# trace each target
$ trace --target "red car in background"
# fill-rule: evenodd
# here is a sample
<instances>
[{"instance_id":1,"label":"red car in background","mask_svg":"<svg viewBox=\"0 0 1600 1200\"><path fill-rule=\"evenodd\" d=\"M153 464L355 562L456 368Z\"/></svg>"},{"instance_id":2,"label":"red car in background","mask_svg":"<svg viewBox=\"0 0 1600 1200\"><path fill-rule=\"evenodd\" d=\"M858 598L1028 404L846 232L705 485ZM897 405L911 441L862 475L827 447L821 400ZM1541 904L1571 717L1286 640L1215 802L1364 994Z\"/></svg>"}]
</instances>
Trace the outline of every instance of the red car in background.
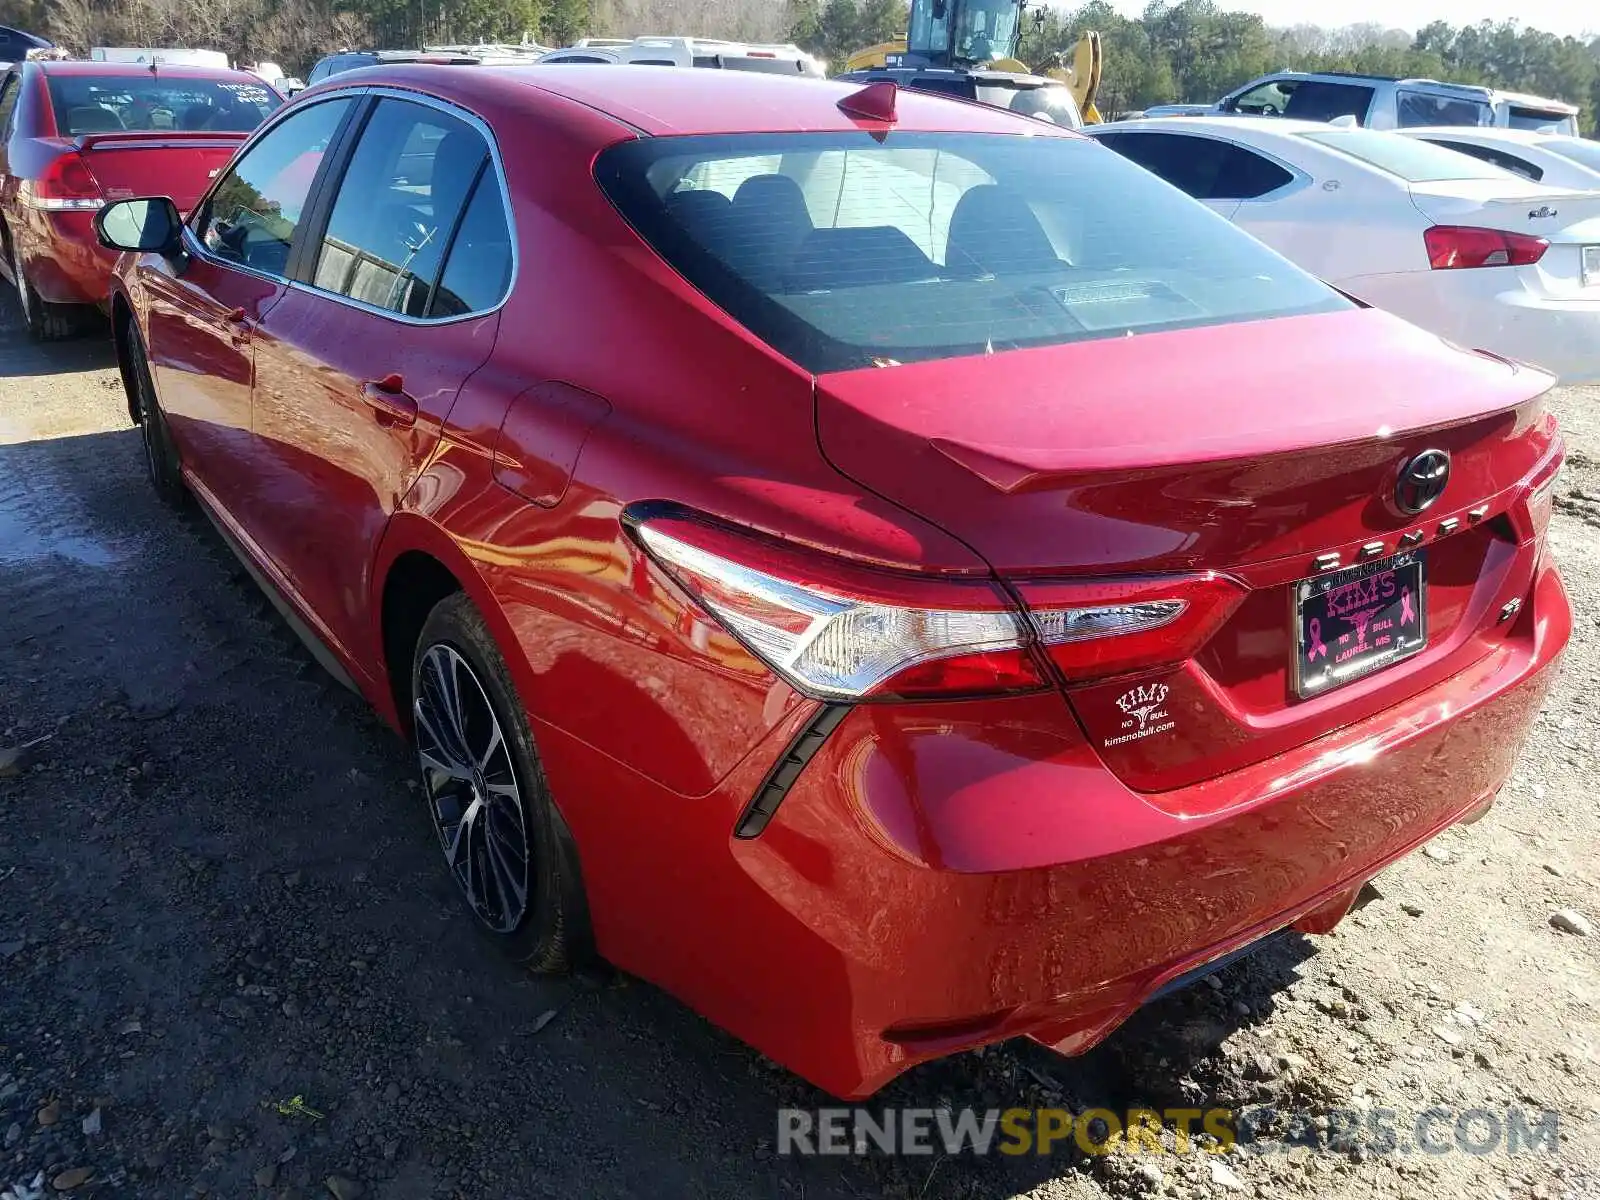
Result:
<instances>
[{"instance_id":1,"label":"red car in background","mask_svg":"<svg viewBox=\"0 0 1600 1200\"><path fill-rule=\"evenodd\" d=\"M107 206L97 224L125 255L113 286L113 325L127 396L159 495L202 505L319 656L415 745L426 812L475 923L520 963L555 971L596 949L838 1096L861 1097L926 1058L1023 1034L1070 1053L1092 1046L1146 1000L1284 929L1330 930L1371 876L1452 824L1482 813L1508 775L1570 633L1571 610L1544 540L1563 452L1544 373L1457 347L1336 293L1156 177L1080 135L1003 111L910 92L719 71L391 66L342 74L301 94L246 144L187 218L160 197Z\"/></svg>"},{"instance_id":2,"label":"red car in background","mask_svg":"<svg viewBox=\"0 0 1600 1200\"><path fill-rule=\"evenodd\" d=\"M185 209L194 203L249 133L285 100L255 75L211 68L70 61L21 62L0 78L0 273L16 287L29 331L38 340L70 336L89 306L104 307L114 255L99 245L91 227L92 216L107 201L159 191Z\"/></svg>"}]
</instances>

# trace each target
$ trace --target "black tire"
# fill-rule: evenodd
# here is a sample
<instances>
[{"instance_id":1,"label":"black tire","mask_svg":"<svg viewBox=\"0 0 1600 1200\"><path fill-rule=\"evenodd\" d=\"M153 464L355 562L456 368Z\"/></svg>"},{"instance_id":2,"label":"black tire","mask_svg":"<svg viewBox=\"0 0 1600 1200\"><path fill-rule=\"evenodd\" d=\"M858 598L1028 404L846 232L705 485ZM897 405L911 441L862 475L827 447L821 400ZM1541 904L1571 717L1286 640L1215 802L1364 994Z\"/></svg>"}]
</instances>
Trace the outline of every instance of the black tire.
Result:
<instances>
[{"instance_id":1,"label":"black tire","mask_svg":"<svg viewBox=\"0 0 1600 1200\"><path fill-rule=\"evenodd\" d=\"M126 321L122 343L126 357L127 377L133 393L132 404L141 430L148 475L159 499L170 507L181 510L188 506L191 498L181 474L180 459L155 392L146 354L136 325L130 316Z\"/></svg>"},{"instance_id":2,"label":"black tire","mask_svg":"<svg viewBox=\"0 0 1600 1200\"><path fill-rule=\"evenodd\" d=\"M26 276L19 251L12 247L11 266L21 310L29 336L37 342L50 342L62 340L75 336L83 327L81 306L55 304L43 301Z\"/></svg>"},{"instance_id":3,"label":"black tire","mask_svg":"<svg viewBox=\"0 0 1600 1200\"><path fill-rule=\"evenodd\" d=\"M474 917L474 925L510 959L539 974L564 974L589 958L587 909L572 836L551 798L526 719L503 658L479 610L459 592L438 603L425 622L412 660L412 717L427 816L447 857L447 868ZM512 839L515 811L521 816L523 902L520 912L513 912L516 887L493 883L502 876L487 856L499 845L502 864ZM466 730L457 744L447 745L456 735L443 727L440 664L448 660L459 671L457 711L466 713L459 727ZM469 759L478 763L470 783L436 769L445 759L453 770ZM501 757L486 721L472 715L483 699L500 729ZM515 800L503 793L507 780L515 786ZM497 905L491 889L507 903ZM477 746L491 746L480 758ZM476 867L478 895L471 881Z\"/></svg>"}]
</instances>

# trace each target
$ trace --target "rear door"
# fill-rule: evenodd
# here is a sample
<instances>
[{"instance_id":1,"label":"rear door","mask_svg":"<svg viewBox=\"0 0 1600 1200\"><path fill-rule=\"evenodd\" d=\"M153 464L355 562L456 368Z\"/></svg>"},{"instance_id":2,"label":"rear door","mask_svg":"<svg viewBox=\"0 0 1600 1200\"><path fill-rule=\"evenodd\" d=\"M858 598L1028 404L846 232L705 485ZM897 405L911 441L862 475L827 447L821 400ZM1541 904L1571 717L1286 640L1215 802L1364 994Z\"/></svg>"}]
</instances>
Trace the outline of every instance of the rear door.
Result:
<instances>
[{"instance_id":1,"label":"rear door","mask_svg":"<svg viewBox=\"0 0 1600 1200\"><path fill-rule=\"evenodd\" d=\"M506 194L486 127L462 111L436 102L383 94L372 105L296 263L294 285L263 319L257 347L254 425L267 472L251 522L266 552L324 628L318 631L338 650L359 655L368 630L369 570L382 529L437 445L441 429L461 385L490 356L498 329L498 312L511 284L513 254Z\"/></svg>"},{"instance_id":2,"label":"rear door","mask_svg":"<svg viewBox=\"0 0 1600 1200\"><path fill-rule=\"evenodd\" d=\"M160 399L184 462L217 507L234 520L256 489L258 449L250 420L254 374L253 336L260 321L283 296L287 283L289 250L327 150L355 101L339 97L303 107L269 130L242 155L192 216L183 236L187 255L181 263L152 255L142 261L138 279L146 297L148 351Z\"/></svg>"}]
</instances>

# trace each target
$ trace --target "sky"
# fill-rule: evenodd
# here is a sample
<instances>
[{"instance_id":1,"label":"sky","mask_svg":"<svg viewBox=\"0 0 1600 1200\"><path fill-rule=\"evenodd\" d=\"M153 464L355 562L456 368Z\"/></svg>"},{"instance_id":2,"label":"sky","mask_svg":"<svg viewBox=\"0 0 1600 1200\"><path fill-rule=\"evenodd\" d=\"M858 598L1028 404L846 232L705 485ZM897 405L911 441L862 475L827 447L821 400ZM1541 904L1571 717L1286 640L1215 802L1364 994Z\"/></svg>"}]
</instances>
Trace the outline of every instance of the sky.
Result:
<instances>
[{"instance_id":1,"label":"sky","mask_svg":"<svg viewBox=\"0 0 1600 1200\"><path fill-rule=\"evenodd\" d=\"M1457 26L1488 19L1497 21L1515 17L1525 26L1565 35L1600 33L1600 10L1582 0L1391 0L1339 0L1336 4L1306 0L1218 0L1219 8L1257 12L1271 25L1316 24L1331 27L1370 22L1413 31L1435 20L1445 20ZM1114 0L1119 10L1132 17L1143 12L1144 0Z\"/></svg>"}]
</instances>

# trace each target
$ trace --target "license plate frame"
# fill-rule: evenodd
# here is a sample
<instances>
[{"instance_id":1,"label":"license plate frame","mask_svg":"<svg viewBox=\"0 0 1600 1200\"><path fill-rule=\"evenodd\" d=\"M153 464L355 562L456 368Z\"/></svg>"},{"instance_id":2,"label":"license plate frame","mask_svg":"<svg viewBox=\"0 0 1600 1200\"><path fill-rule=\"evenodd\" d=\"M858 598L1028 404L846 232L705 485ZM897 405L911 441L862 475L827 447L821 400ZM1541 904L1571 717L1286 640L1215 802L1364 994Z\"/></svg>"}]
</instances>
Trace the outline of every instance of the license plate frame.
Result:
<instances>
[{"instance_id":1,"label":"license plate frame","mask_svg":"<svg viewBox=\"0 0 1600 1200\"><path fill-rule=\"evenodd\" d=\"M1586 245L1581 247L1581 281L1583 286L1600 285L1600 245Z\"/></svg>"},{"instance_id":2,"label":"license plate frame","mask_svg":"<svg viewBox=\"0 0 1600 1200\"><path fill-rule=\"evenodd\" d=\"M1291 594L1291 617L1295 634L1291 674L1293 695L1298 700L1312 699L1413 657L1427 647L1427 562L1424 550L1414 550L1295 582Z\"/></svg>"}]
</instances>

